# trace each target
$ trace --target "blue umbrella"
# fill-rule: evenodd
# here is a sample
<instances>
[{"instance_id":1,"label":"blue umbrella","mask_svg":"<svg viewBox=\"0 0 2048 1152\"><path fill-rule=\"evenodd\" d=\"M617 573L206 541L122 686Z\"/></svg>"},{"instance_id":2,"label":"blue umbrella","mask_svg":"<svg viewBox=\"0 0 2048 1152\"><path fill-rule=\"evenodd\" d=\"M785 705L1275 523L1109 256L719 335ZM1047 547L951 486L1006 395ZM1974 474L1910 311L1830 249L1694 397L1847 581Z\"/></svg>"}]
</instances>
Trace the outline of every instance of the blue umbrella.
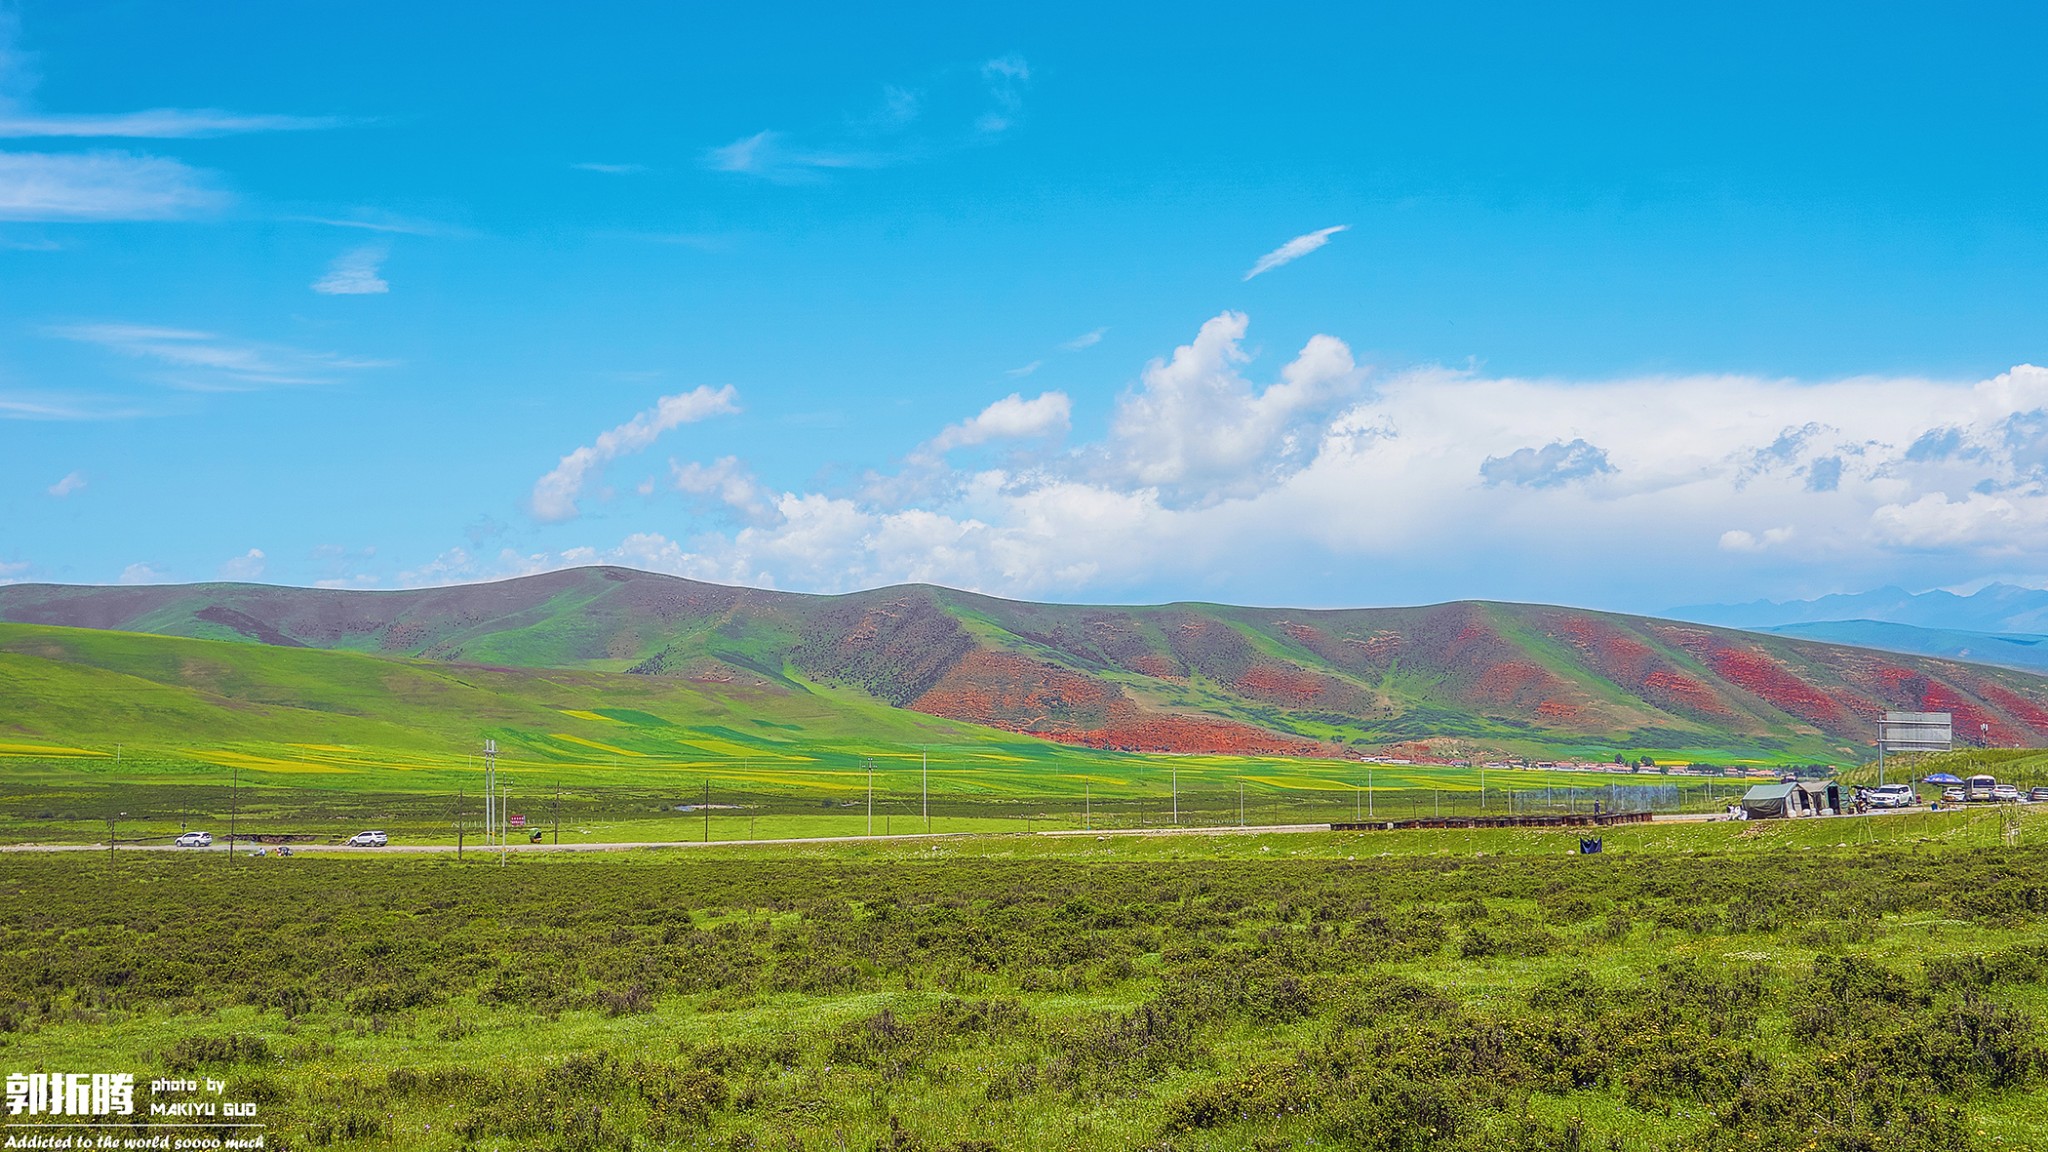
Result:
<instances>
[{"instance_id":1,"label":"blue umbrella","mask_svg":"<svg viewBox=\"0 0 2048 1152\"><path fill-rule=\"evenodd\" d=\"M1936 773L1924 777L1924 782L1934 784L1959 784L1963 783L1962 779L1952 774L1946 773Z\"/></svg>"}]
</instances>

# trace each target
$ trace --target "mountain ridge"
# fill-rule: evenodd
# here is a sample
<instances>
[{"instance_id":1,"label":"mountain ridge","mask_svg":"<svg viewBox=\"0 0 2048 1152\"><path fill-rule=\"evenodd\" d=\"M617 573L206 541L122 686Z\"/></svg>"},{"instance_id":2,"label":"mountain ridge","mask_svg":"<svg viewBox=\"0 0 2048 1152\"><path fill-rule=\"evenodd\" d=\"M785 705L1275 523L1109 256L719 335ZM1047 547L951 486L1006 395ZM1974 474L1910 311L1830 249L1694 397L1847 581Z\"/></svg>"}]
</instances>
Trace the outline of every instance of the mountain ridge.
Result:
<instances>
[{"instance_id":1,"label":"mountain ridge","mask_svg":"<svg viewBox=\"0 0 2048 1152\"><path fill-rule=\"evenodd\" d=\"M1983 732L1995 743L2048 743L2048 679L1934 656L1909 656L1681 621L1553 606L1476 601L1388 608L1318 609L1241 607L1193 602L1130 606L1035 604L916 583L830 596L731 587L615 567L596 566L483 584L403 591L331 590L236 584L106 587L18 584L0 588L0 620L494 666L626 673L676 684L743 684L771 699L815 683L851 688L891 707L1075 745L1134 751L1309 755L1432 741L1515 751L1598 746L1779 759L1860 757L1877 711L1887 707L1956 711L1958 731Z\"/></svg>"}]
</instances>

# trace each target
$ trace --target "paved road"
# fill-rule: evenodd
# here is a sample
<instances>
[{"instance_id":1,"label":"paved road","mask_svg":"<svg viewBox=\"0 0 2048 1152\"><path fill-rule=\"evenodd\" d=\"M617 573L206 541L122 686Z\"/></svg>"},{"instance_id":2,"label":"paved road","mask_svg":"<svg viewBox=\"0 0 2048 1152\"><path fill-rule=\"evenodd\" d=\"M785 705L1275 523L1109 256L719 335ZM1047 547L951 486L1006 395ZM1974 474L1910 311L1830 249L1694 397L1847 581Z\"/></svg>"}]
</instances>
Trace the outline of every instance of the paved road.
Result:
<instances>
[{"instance_id":1,"label":"paved road","mask_svg":"<svg viewBox=\"0 0 2048 1152\"><path fill-rule=\"evenodd\" d=\"M1280 825L1072 829L1014 832L924 833L700 841L545 843L513 843L505 846L505 853L595 852L646 849L697 849L718 847L796 846L839 843L941 841L1014 836L1032 836L1056 838L1099 837L1219 836L1329 832L1329 823ZM292 844L294 853L387 855L391 854L456 853L454 844L395 844L380 848ZM0 846L0 852L108 852L106 843L93 844L33 844ZM223 839L209 848L179 848L166 844L117 845L117 852L223 853L229 849ZM1654 814L1652 822L1709 822L1726 819L1720 813ZM485 854L499 852L498 847L468 843L463 852ZM236 851L252 851L254 846L245 842ZM1868 815L1898 814L1880 811ZM1924 809L1902 809L1900 813Z\"/></svg>"}]
</instances>

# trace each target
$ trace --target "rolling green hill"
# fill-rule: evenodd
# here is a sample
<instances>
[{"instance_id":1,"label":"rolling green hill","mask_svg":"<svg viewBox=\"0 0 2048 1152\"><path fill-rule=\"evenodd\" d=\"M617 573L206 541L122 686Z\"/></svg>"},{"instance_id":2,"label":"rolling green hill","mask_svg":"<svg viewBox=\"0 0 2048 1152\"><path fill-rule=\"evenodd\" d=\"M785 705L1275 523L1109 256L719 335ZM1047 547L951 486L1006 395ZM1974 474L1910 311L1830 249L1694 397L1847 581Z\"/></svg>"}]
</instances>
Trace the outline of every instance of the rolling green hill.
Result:
<instances>
[{"instance_id":1,"label":"rolling green hill","mask_svg":"<svg viewBox=\"0 0 2048 1152\"><path fill-rule=\"evenodd\" d=\"M1040 748L1035 738L1106 751L1302 756L1419 746L1460 755L1656 754L1660 758L1838 762L1862 758L1875 712L1888 707L1955 711L1959 730L2002 744L2048 742L2048 680L2017 671L1652 619L1545 606L1468 602L1409 608L1304 610L1189 604L1125 607L1029 604L920 585L825 597L734 588L615 568L586 568L488 584L396 592L352 592L228 584L118 588L19 585L0 589L1 651L7 654L4 721L19 738L107 739L124 725L171 724L197 738L460 750L486 729L562 758L578 748L650 753L635 740L674 741L674 757L751 755L780 741L823 747L944 742ZM131 692L126 705L80 714L78 700L100 690ZM117 633L148 633L228 644L153 644ZM608 710L660 718L658 739Z\"/></svg>"}]
</instances>

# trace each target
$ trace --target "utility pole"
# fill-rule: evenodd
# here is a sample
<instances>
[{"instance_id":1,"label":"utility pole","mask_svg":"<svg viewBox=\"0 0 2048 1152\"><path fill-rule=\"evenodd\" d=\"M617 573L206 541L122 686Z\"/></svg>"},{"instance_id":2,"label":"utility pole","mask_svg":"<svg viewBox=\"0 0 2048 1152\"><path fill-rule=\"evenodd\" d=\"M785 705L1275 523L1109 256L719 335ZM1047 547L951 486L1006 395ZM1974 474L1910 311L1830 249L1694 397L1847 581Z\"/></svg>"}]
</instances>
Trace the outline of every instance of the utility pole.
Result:
<instances>
[{"instance_id":1,"label":"utility pole","mask_svg":"<svg viewBox=\"0 0 2048 1152\"><path fill-rule=\"evenodd\" d=\"M703 784L703 842L709 844L710 798L708 777Z\"/></svg>"},{"instance_id":2,"label":"utility pole","mask_svg":"<svg viewBox=\"0 0 2048 1152\"><path fill-rule=\"evenodd\" d=\"M236 854L236 842L238 807L238 767L231 767L231 804L229 857L231 864Z\"/></svg>"},{"instance_id":3,"label":"utility pole","mask_svg":"<svg viewBox=\"0 0 2048 1152\"><path fill-rule=\"evenodd\" d=\"M457 834L458 861L462 860L464 835L464 815L463 811L466 789L466 785L459 785L458 792L458 799L455 811L454 827Z\"/></svg>"},{"instance_id":4,"label":"utility pole","mask_svg":"<svg viewBox=\"0 0 2048 1152\"><path fill-rule=\"evenodd\" d=\"M554 818L553 841L554 846L559 846L560 813L561 809L561 787L558 781L554 804Z\"/></svg>"},{"instance_id":5,"label":"utility pole","mask_svg":"<svg viewBox=\"0 0 2048 1152\"><path fill-rule=\"evenodd\" d=\"M867 835L872 837L873 833L872 823L873 819L874 779L874 762L872 758L867 758L865 762L868 778L867 801Z\"/></svg>"},{"instance_id":6,"label":"utility pole","mask_svg":"<svg viewBox=\"0 0 2048 1152\"><path fill-rule=\"evenodd\" d=\"M1239 782L1240 816L1240 829L1246 827L1244 799L1244 785L1241 778Z\"/></svg>"},{"instance_id":7,"label":"utility pole","mask_svg":"<svg viewBox=\"0 0 2048 1152\"><path fill-rule=\"evenodd\" d=\"M115 868L115 848L117 836L117 823L118 819L127 817L125 811L107 816L109 858L110 872Z\"/></svg>"},{"instance_id":8,"label":"utility pole","mask_svg":"<svg viewBox=\"0 0 2048 1152\"><path fill-rule=\"evenodd\" d=\"M929 774L928 749L921 750L922 796L923 815L926 833L930 834L932 830L929 806Z\"/></svg>"},{"instance_id":9,"label":"utility pole","mask_svg":"<svg viewBox=\"0 0 2048 1152\"><path fill-rule=\"evenodd\" d=\"M1089 782L1084 779L1084 830L1092 830L1092 802Z\"/></svg>"},{"instance_id":10,"label":"utility pole","mask_svg":"<svg viewBox=\"0 0 2048 1152\"><path fill-rule=\"evenodd\" d=\"M1173 817L1173 824L1177 827L1179 822L1178 817L1177 774L1177 764L1172 764L1171 769L1171 782Z\"/></svg>"},{"instance_id":11,"label":"utility pole","mask_svg":"<svg viewBox=\"0 0 2048 1152\"><path fill-rule=\"evenodd\" d=\"M509 811L509 787L500 794L498 805L498 812L501 823L498 840L501 851L500 863L502 868L506 864L509 837L506 833L506 829L502 822Z\"/></svg>"},{"instance_id":12,"label":"utility pole","mask_svg":"<svg viewBox=\"0 0 2048 1152\"><path fill-rule=\"evenodd\" d=\"M1367 801L1367 812L1369 819L1374 815L1373 798L1373 769L1369 767L1368 772Z\"/></svg>"},{"instance_id":13,"label":"utility pole","mask_svg":"<svg viewBox=\"0 0 2048 1152\"><path fill-rule=\"evenodd\" d=\"M498 831L497 817L500 805L495 770L497 749L494 739L487 739L484 745L486 805L484 819L487 846Z\"/></svg>"}]
</instances>

